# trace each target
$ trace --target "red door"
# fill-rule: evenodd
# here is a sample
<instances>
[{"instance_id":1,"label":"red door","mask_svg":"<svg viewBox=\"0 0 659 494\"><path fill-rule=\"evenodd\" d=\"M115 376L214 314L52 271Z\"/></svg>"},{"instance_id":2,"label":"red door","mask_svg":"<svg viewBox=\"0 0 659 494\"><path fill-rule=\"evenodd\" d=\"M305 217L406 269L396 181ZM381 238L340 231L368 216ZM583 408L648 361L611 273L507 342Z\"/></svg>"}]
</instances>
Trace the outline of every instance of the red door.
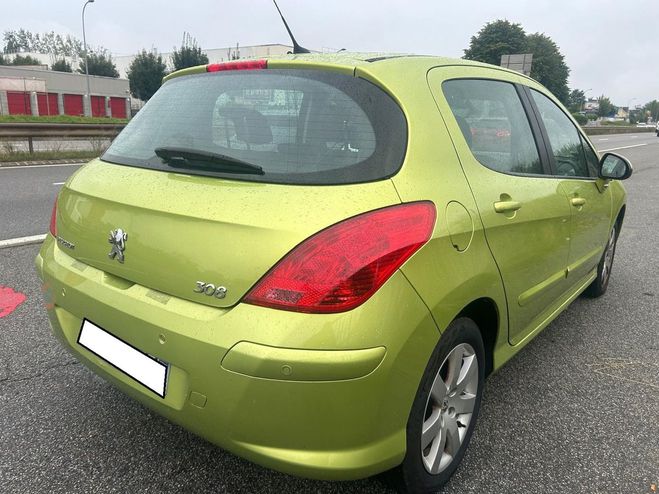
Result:
<instances>
[{"instance_id":1,"label":"red door","mask_svg":"<svg viewBox=\"0 0 659 494\"><path fill-rule=\"evenodd\" d=\"M9 92L8 90L7 95L9 115L31 115L31 109L30 94L27 92Z\"/></svg>"},{"instance_id":2,"label":"red door","mask_svg":"<svg viewBox=\"0 0 659 494\"><path fill-rule=\"evenodd\" d=\"M126 100L123 98L115 97L111 97L110 101L111 115L114 118L127 118L126 111Z\"/></svg>"},{"instance_id":3,"label":"red door","mask_svg":"<svg viewBox=\"0 0 659 494\"><path fill-rule=\"evenodd\" d=\"M105 106L105 97L99 96L91 96L92 116L95 117L106 117Z\"/></svg>"},{"instance_id":4,"label":"red door","mask_svg":"<svg viewBox=\"0 0 659 494\"><path fill-rule=\"evenodd\" d=\"M58 115L59 113L58 105L57 94L53 93L38 93L37 95L39 114L40 116L53 115Z\"/></svg>"},{"instance_id":5,"label":"red door","mask_svg":"<svg viewBox=\"0 0 659 494\"><path fill-rule=\"evenodd\" d=\"M79 115L79 116L84 114L83 107L83 96L79 95L63 94L64 106L64 113L68 115Z\"/></svg>"}]
</instances>

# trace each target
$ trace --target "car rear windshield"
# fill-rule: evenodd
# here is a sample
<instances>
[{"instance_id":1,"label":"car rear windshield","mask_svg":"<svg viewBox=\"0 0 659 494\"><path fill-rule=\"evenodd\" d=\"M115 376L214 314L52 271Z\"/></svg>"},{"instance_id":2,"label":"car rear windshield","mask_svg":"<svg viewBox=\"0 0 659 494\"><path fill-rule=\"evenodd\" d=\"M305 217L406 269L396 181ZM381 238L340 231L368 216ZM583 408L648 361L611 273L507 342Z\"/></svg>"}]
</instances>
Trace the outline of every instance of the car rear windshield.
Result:
<instances>
[{"instance_id":1,"label":"car rear windshield","mask_svg":"<svg viewBox=\"0 0 659 494\"><path fill-rule=\"evenodd\" d=\"M373 181L389 177L398 171L404 159L407 139L407 124L403 112L391 97L372 83L356 77L319 70L287 70L265 69L198 74L171 79L150 99L115 140L102 157L107 162L176 172L273 183L302 184L341 184Z\"/></svg>"}]
</instances>

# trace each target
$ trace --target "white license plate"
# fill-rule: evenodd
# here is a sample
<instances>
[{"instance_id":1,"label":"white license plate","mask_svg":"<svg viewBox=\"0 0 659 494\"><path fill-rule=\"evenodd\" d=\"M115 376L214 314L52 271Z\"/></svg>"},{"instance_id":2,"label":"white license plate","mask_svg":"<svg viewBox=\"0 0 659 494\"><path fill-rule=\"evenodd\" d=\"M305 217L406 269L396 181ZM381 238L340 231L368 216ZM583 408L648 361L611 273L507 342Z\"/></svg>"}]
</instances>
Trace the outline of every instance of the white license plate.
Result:
<instances>
[{"instance_id":1,"label":"white license plate","mask_svg":"<svg viewBox=\"0 0 659 494\"><path fill-rule=\"evenodd\" d=\"M163 399L165 394L168 366L151 357L94 324L88 320L84 319L81 328L78 340L79 344L130 377L154 392Z\"/></svg>"}]
</instances>

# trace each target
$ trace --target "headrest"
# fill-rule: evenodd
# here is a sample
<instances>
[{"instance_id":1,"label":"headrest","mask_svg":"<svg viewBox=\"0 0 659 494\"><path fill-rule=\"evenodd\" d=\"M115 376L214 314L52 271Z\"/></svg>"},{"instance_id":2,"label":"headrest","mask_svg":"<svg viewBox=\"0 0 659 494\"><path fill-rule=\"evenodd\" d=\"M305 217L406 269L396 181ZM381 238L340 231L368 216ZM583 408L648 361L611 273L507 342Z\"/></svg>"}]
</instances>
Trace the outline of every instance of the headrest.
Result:
<instances>
[{"instance_id":1,"label":"headrest","mask_svg":"<svg viewBox=\"0 0 659 494\"><path fill-rule=\"evenodd\" d=\"M227 107L220 110L218 114L233 121L237 139L246 143L255 145L264 144L268 144L273 141L273 137L271 128L266 117L258 111L250 108L240 107Z\"/></svg>"}]
</instances>

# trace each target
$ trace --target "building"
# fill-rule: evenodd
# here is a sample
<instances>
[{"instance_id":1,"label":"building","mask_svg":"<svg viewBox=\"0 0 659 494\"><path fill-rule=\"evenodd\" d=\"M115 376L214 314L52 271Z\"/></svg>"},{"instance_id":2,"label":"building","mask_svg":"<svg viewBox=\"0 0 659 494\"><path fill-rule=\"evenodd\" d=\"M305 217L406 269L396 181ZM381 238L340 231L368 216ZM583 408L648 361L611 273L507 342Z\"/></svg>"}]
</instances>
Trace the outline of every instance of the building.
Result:
<instances>
[{"instance_id":1,"label":"building","mask_svg":"<svg viewBox=\"0 0 659 494\"><path fill-rule=\"evenodd\" d=\"M0 115L88 115L99 117L127 118L130 114L129 80L89 75L91 98L91 106L87 101L86 95L87 89L85 74L51 71L45 66L0 66Z\"/></svg>"},{"instance_id":2,"label":"building","mask_svg":"<svg viewBox=\"0 0 659 494\"><path fill-rule=\"evenodd\" d=\"M208 49L201 49L207 55L210 63L215 63L242 58L258 58L281 55L285 54L293 50L293 46L278 44L271 44L247 46L242 46L238 45L231 47ZM136 55L113 55L112 59L121 77L127 76L127 72L130 65ZM171 52L161 53L163 62L167 64L169 70L173 70L173 66L171 62Z\"/></svg>"},{"instance_id":3,"label":"building","mask_svg":"<svg viewBox=\"0 0 659 494\"><path fill-rule=\"evenodd\" d=\"M56 61L52 55L36 53L20 53L38 59L43 65L35 66L0 66L0 115L14 114L40 115L88 115L99 117L125 118L131 114L131 107L138 109L144 104L139 100L130 98L129 83L126 78L113 78L90 75L91 106L86 99L86 79L84 74L52 71L47 68ZM242 58L255 58L281 55L292 51L292 45L272 44L249 46L237 46L202 50L209 57L209 63L215 63ZM121 77L127 77L127 71L136 55L113 55L112 59ZM163 60L172 71L171 53L162 53ZM80 61L78 57L62 57L74 67L77 67Z\"/></svg>"},{"instance_id":4,"label":"building","mask_svg":"<svg viewBox=\"0 0 659 494\"><path fill-rule=\"evenodd\" d=\"M590 113L595 114L599 111L599 100L595 98L589 98L584 104L584 109L586 113Z\"/></svg>"},{"instance_id":5,"label":"building","mask_svg":"<svg viewBox=\"0 0 659 494\"><path fill-rule=\"evenodd\" d=\"M627 107L618 107L615 117L615 119L620 120L628 120L629 118L629 108Z\"/></svg>"}]
</instances>

